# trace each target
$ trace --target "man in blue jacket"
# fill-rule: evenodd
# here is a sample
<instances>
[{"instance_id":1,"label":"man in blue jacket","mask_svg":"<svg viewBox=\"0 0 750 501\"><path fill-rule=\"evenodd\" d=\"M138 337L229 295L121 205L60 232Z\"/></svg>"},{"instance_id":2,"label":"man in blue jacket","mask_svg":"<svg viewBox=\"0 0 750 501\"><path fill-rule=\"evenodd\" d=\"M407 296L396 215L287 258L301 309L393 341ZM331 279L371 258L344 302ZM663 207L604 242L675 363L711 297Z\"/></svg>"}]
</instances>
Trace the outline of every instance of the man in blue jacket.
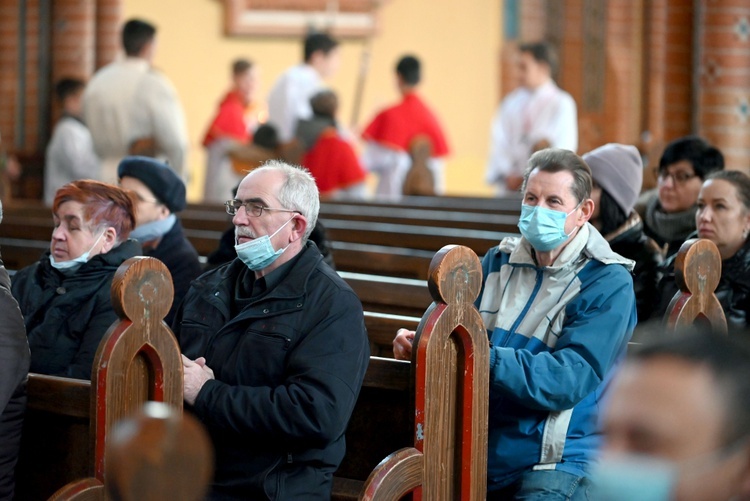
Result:
<instances>
[{"instance_id":1,"label":"man in blue jacket","mask_svg":"<svg viewBox=\"0 0 750 501\"><path fill-rule=\"evenodd\" d=\"M634 263L612 252L604 238L588 222L593 212L591 171L584 161L569 150L547 149L532 155L524 176L522 209L519 225L522 237L508 237L485 255L483 262L483 287L476 304L484 320L492 347L490 354L490 411L488 465L488 499L534 499L554 494L546 499L586 499L589 471L601 442L597 422L599 406L618 361L622 358L636 322L635 301L631 274ZM394 342L395 358L410 359L412 332L400 330Z\"/></svg>"},{"instance_id":2,"label":"man in blue jacket","mask_svg":"<svg viewBox=\"0 0 750 501\"><path fill-rule=\"evenodd\" d=\"M216 470L209 499L286 499L329 500L333 476L345 452L344 434L369 362L369 348L361 303L350 287L325 263L315 244L307 240L319 213L319 198L314 179L304 170L274 160L248 174L237 189L237 199L226 202L227 212L233 216L238 258L195 279L175 317L173 328L183 352L185 402L210 432L216 453Z\"/></svg>"}]
</instances>

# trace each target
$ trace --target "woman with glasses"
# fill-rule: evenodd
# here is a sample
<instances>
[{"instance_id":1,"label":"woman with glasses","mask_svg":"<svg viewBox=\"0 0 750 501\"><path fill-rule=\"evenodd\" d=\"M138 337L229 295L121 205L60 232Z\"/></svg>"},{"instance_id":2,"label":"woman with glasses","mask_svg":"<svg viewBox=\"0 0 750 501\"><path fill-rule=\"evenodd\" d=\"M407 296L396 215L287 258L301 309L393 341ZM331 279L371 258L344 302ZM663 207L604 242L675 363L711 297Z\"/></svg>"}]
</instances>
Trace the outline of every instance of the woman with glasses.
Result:
<instances>
[{"instance_id":1,"label":"woman with glasses","mask_svg":"<svg viewBox=\"0 0 750 501\"><path fill-rule=\"evenodd\" d=\"M101 339L109 327L118 318L111 305L110 288L116 270L125 260L141 253L141 246L134 240L127 239L135 224L135 196L118 187L91 180L80 180L65 185L57 191L52 208L54 227L51 238L50 250L44 253L39 261L19 271L13 278L12 293L17 300L24 318L31 354L31 372L83 379L90 379L93 360Z\"/></svg>"},{"instance_id":2,"label":"woman with glasses","mask_svg":"<svg viewBox=\"0 0 750 501\"><path fill-rule=\"evenodd\" d=\"M668 144L660 160L657 171L658 185L658 194L647 201L644 214L645 233L656 241L664 251L666 256L674 255L689 234L695 231L695 204L704 179L711 173L724 168L724 160L721 152L701 138L693 136L678 139Z\"/></svg>"},{"instance_id":3,"label":"woman with glasses","mask_svg":"<svg viewBox=\"0 0 750 501\"><path fill-rule=\"evenodd\" d=\"M710 175L702 185L697 200L697 210L694 215L694 222L698 230L688 237L709 239L717 246L722 260L721 277L716 293L730 325L742 328L747 327L750 310L750 242L748 238L750 231L750 177L740 171L720 171ZM669 303L677 290L674 273L674 256L664 264L666 272L659 284L661 299L659 311L660 317L664 314Z\"/></svg>"}]
</instances>

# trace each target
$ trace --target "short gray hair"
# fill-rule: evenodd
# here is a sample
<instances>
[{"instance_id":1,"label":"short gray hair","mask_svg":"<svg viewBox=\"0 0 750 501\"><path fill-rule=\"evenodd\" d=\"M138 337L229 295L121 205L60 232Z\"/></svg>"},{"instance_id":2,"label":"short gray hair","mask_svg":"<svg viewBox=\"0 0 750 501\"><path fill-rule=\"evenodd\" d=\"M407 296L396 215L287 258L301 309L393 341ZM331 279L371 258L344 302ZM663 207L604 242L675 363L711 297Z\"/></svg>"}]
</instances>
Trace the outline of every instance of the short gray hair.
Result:
<instances>
[{"instance_id":1,"label":"short gray hair","mask_svg":"<svg viewBox=\"0 0 750 501\"><path fill-rule=\"evenodd\" d=\"M2 204L2 200L0 198L0 222L2 222L3 216Z\"/></svg>"},{"instance_id":2,"label":"short gray hair","mask_svg":"<svg viewBox=\"0 0 750 501\"><path fill-rule=\"evenodd\" d=\"M308 170L303 167L293 165L277 160L269 160L251 172L266 171L280 171L286 176L277 196L283 208L300 212L307 220L308 224L303 239L303 243L307 241L316 224L320 208L319 192L315 180Z\"/></svg>"},{"instance_id":3,"label":"short gray hair","mask_svg":"<svg viewBox=\"0 0 750 501\"><path fill-rule=\"evenodd\" d=\"M571 173L574 179L571 189L571 193L579 203L591 197L592 185L592 173L590 168L581 157L569 150L552 148L549 148L538 151L532 155L528 162L527 167L524 173L524 178L521 192L525 192L529 176L534 169L538 169L540 171L553 173L563 171L567 171Z\"/></svg>"}]
</instances>

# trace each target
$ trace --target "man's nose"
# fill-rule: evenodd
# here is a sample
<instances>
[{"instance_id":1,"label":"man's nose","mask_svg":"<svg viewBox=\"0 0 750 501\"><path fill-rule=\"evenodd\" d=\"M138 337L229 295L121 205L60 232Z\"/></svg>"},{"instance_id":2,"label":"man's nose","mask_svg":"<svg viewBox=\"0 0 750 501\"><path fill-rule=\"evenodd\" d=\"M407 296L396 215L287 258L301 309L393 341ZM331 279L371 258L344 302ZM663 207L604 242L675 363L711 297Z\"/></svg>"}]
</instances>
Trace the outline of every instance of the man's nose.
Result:
<instances>
[{"instance_id":1,"label":"man's nose","mask_svg":"<svg viewBox=\"0 0 750 501\"><path fill-rule=\"evenodd\" d=\"M249 222L249 216L244 206L240 206L237 210L235 214L232 219L233 224L236 226L246 226Z\"/></svg>"}]
</instances>

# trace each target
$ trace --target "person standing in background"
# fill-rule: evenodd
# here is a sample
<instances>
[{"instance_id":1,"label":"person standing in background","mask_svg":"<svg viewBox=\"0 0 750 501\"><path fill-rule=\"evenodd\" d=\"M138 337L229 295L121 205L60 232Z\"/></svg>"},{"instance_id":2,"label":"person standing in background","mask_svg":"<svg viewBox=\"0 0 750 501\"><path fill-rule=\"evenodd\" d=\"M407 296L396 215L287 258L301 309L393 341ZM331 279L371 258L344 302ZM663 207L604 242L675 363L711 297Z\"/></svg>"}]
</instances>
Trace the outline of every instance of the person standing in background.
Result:
<instances>
[{"instance_id":1,"label":"person standing in background","mask_svg":"<svg viewBox=\"0 0 750 501\"><path fill-rule=\"evenodd\" d=\"M101 167L100 160L95 153L91 133L82 120L82 98L86 83L79 79L63 78L55 85L55 96L62 110L62 116L56 125L46 151L44 178L44 203L48 206L52 205L57 190L65 184L80 179L93 179L97 180L101 178Z\"/></svg>"},{"instance_id":2,"label":"person standing in background","mask_svg":"<svg viewBox=\"0 0 750 501\"><path fill-rule=\"evenodd\" d=\"M502 102L492 121L490 156L487 167L486 180L488 184L496 185L498 196L520 190L527 161L534 152L548 147L567 149L576 152L578 144L577 110L575 102L569 94L558 87L553 79L557 64L557 59L552 47L544 43L530 43L519 46L518 66L520 87L509 94Z\"/></svg>"},{"instance_id":3,"label":"person standing in background","mask_svg":"<svg viewBox=\"0 0 750 501\"><path fill-rule=\"evenodd\" d=\"M298 120L302 118L312 118L312 112L309 101L313 94L323 88L323 80L332 77L339 68L339 56L338 41L324 33L314 33L307 36L304 42L304 62L292 67L282 74L275 83L269 95L268 101L269 111L268 122L276 128L280 143L288 143L293 139Z\"/></svg>"},{"instance_id":4,"label":"person standing in background","mask_svg":"<svg viewBox=\"0 0 750 501\"><path fill-rule=\"evenodd\" d=\"M413 142L419 135L429 140L430 150L427 166L432 175L432 182L435 194L442 194L444 190L442 157L449 155L449 147L441 125L435 115L417 93L417 88L421 80L421 64L418 58L407 54L399 60L395 69L398 90L402 97L401 102L380 112L365 129L362 136L367 143L362 159L363 163L368 170L379 175L379 182L375 192L377 197L398 198L402 195L404 183L413 162L409 152Z\"/></svg>"},{"instance_id":5,"label":"person standing in background","mask_svg":"<svg viewBox=\"0 0 750 501\"><path fill-rule=\"evenodd\" d=\"M111 63L97 71L88 84L83 96L84 118L91 131L96 152L102 160L102 181L112 184L117 184L117 167L121 159L129 154L142 154L164 158L183 179L187 179L186 160L188 145L187 131L183 109L173 86L167 78L151 67L156 47L156 28L150 23L135 18L125 23L122 32L122 42L126 57Z\"/></svg>"},{"instance_id":6,"label":"person standing in background","mask_svg":"<svg viewBox=\"0 0 750 501\"><path fill-rule=\"evenodd\" d=\"M265 111L255 98L259 80L257 67L250 61L245 59L236 59L232 65L232 87L221 101L219 108L203 140L203 145L207 151L207 162L204 193L204 201L208 202L223 203L231 194L232 189L239 184L243 177L233 169L229 152L235 145L247 145L252 139L253 131L264 118Z\"/></svg>"}]
</instances>

